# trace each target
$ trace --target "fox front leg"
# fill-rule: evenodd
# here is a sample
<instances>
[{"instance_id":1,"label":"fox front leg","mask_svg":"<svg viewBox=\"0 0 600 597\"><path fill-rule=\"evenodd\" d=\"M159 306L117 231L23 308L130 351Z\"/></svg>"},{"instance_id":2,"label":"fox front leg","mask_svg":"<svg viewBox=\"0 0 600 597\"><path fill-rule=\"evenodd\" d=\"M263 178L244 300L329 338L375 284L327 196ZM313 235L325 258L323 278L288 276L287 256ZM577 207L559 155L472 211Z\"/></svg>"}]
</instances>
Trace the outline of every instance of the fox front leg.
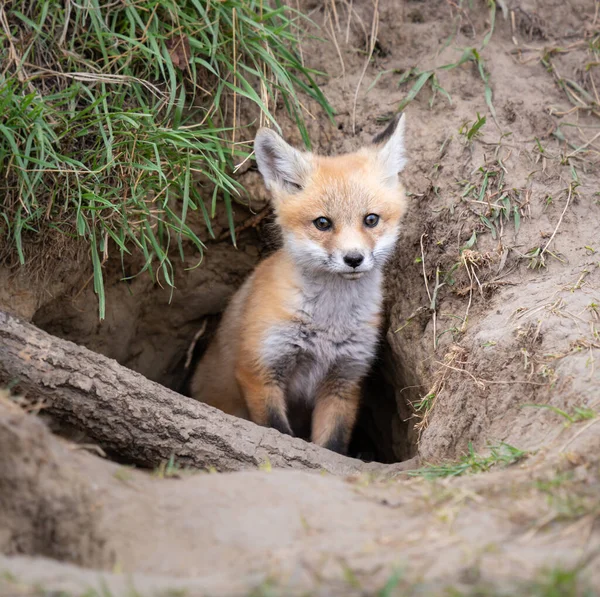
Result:
<instances>
[{"instance_id":1,"label":"fox front leg","mask_svg":"<svg viewBox=\"0 0 600 597\"><path fill-rule=\"evenodd\" d=\"M282 385L265 371L256 372L249 369L241 369L235 374L243 395L252 421L259 425L275 428L283 434L294 435L288 420L284 391Z\"/></svg>"},{"instance_id":2,"label":"fox front leg","mask_svg":"<svg viewBox=\"0 0 600 597\"><path fill-rule=\"evenodd\" d=\"M312 441L317 444L328 449L341 454L346 454L357 416L360 400L360 380L348 380L331 378L326 380L317 395L312 421Z\"/></svg>"}]
</instances>

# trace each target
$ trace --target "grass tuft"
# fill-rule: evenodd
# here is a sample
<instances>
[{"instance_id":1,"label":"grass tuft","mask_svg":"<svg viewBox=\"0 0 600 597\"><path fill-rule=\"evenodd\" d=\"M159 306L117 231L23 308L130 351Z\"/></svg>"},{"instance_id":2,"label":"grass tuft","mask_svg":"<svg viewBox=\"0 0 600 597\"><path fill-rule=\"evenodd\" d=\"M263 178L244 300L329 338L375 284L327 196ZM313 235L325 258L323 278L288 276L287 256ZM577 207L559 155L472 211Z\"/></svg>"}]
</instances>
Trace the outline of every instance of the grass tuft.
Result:
<instances>
[{"instance_id":1,"label":"grass tuft","mask_svg":"<svg viewBox=\"0 0 600 597\"><path fill-rule=\"evenodd\" d=\"M528 453L503 442L491 447L489 456L482 456L476 453L471 443L469 441L468 453L461 458L458 462L452 463L445 463L438 465L428 465L419 469L407 472L411 476L419 476L428 479L434 479L460 476L466 474L472 474L489 471L493 467L497 465L508 466L522 460Z\"/></svg>"},{"instance_id":2,"label":"grass tuft","mask_svg":"<svg viewBox=\"0 0 600 597\"><path fill-rule=\"evenodd\" d=\"M473 47L464 48L460 57L456 62L444 64L444 65L423 71L417 68L411 68L403 72L398 82L399 86L412 81L413 83L407 94L398 107L398 112L403 111L418 95L428 83L431 89L430 108L432 108L437 93L441 93L451 106L452 98L450 94L440 83L438 74L454 70L466 63L474 63L484 85L484 94L485 102L495 123L496 121L496 112L493 104L492 91L490 84L490 77L481 54L491 40L495 27L496 4L493 0L488 3L490 15L490 28L485 35L479 48ZM380 76L391 71L384 71L376 78L371 87L375 85ZM445 46L449 45L450 39Z\"/></svg>"},{"instance_id":3,"label":"grass tuft","mask_svg":"<svg viewBox=\"0 0 600 597\"><path fill-rule=\"evenodd\" d=\"M549 404L523 404L522 408L531 408L546 409L563 418L567 427L575 423L596 418L599 414L594 410L587 407L582 407L574 406L571 413Z\"/></svg>"},{"instance_id":4,"label":"grass tuft","mask_svg":"<svg viewBox=\"0 0 600 597\"><path fill-rule=\"evenodd\" d=\"M104 314L103 265L112 252L143 254L142 270L172 286L174 274L168 250L177 247L182 258L184 242L194 246L201 261L204 245L201 232L189 225L190 212L201 213L207 236L214 237L211 223L217 200L223 200L229 217L240 187L231 174L233 161L247 157L249 149L235 137L241 102L254 107L261 120L274 124L274 107L279 100L295 120L308 145L301 96L313 99L331 116L333 112L314 79L316 72L305 66L298 47L298 31L305 17L276 0L272 8L266 1L144 0L133 3L69 2L10 0L0 5L0 192L3 198L0 214L0 258L24 263L38 235L50 232L88 242L101 318ZM205 205L204 197L213 191L213 204Z\"/></svg>"}]
</instances>

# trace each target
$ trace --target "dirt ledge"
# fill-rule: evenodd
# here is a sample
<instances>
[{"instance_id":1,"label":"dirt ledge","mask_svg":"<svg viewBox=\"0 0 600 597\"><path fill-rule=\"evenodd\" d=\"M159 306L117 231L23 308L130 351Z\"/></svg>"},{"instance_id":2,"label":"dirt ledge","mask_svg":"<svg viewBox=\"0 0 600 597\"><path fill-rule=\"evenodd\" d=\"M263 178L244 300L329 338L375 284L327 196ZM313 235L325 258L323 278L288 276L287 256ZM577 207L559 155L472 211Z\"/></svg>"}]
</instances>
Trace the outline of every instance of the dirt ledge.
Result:
<instances>
[{"instance_id":1,"label":"dirt ledge","mask_svg":"<svg viewBox=\"0 0 600 597\"><path fill-rule=\"evenodd\" d=\"M483 475L430 482L420 478L375 481L367 473L343 479L304 471L279 470L214 474L181 472L169 476L153 475L101 459L51 435L37 419L0 403L0 505L11 505L11 533L13 549L6 550L6 534L0 537L5 555L0 557L0 594L13 596L55 593L123 596L184 594L230 597L253 595L303 595L356 597L375 594L388 584L400 595L447 595L449 590L465 594L530 594L556 571L576 571L576 587L596 586L600 579L600 530L596 524L600 511L600 437L582 424L571 429L547 452L533 456L522 465ZM57 531L42 533L22 509L35 501L46 520L57 512ZM559 445L570 439L569 450L559 454ZM22 502L22 484L27 483L28 499ZM14 449L15 429L19 434L19 450ZM34 533L38 541L22 541Z\"/></svg>"}]
</instances>

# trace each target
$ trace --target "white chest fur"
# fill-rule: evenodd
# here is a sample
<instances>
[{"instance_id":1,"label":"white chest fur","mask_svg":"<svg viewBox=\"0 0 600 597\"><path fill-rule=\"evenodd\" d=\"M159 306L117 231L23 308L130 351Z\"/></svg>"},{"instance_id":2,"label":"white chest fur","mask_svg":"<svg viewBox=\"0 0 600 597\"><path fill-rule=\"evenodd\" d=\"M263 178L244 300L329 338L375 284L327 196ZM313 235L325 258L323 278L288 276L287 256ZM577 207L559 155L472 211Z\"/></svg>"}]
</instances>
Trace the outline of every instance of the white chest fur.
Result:
<instances>
[{"instance_id":1,"label":"white chest fur","mask_svg":"<svg viewBox=\"0 0 600 597\"><path fill-rule=\"evenodd\" d=\"M379 331L374 323L381 309L382 297L382 273L378 270L374 270L357 280L346 280L338 276L303 279L302 290L297 298L296 316L291 322L271 328L266 334L262 354L263 362L273 371L277 381L285 385L289 399L295 398L312 401L317 387L328 374L357 381L366 374L374 357Z\"/></svg>"}]
</instances>

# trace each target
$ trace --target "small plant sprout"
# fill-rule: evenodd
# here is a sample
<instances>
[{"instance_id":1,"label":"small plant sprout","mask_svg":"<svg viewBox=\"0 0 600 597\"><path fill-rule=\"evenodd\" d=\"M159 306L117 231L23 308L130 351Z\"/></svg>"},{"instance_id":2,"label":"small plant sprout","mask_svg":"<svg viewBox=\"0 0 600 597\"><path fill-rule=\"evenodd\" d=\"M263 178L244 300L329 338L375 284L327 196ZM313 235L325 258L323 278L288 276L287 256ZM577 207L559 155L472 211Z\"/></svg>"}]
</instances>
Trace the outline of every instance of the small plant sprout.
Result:
<instances>
[{"instance_id":1,"label":"small plant sprout","mask_svg":"<svg viewBox=\"0 0 600 597\"><path fill-rule=\"evenodd\" d=\"M155 476L161 479L172 478L179 478L184 469L175 461L174 455L170 455L172 456L166 461L161 462L154 472Z\"/></svg>"},{"instance_id":2,"label":"small plant sprout","mask_svg":"<svg viewBox=\"0 0 600 597\"><path fill-rule=\"evenodd\" d=\"M436 394L432 392L423 397L422 399L412 405L414 409L417 413L422 413L429 410L433 404L434 400L435 400Z\"/></svg>"},{"instance_id":3,"label":"small plant sprout","mask_svg":"<svg viewBox=\"0 0 600 597\"><path fill-rule=\"evenodd\" d=\"M472 122L466 121L459 129L459 134L463 136L467 144L470 144L480 133L480 131L486 122L486 116L480 116L478 112L476 119Z\"/></svg>"},{"instance_id":4,"label":"small plant sprout","mask_svg":"<svg viewBox=\"0 0 600 597\"><path fill-rule=\"evenodd\" d=\"M521 225L521 220L524 214L523 209L524 201L520 190L506 188L504 182L504 169L500 159L480 167L473 172L477 177L472 180L468 180L460 183L463 188L461 195L462 201L468 205L469 210L477 214L481 222L489 231L493 239L502 238L506 224L513 222L515 236L519 232ZM469 131L462 132L468 139ZM468 241L473 243L476 241L476 237ZM464 248L470 248L467 244Z\"/></svg>"}]
</instances>

